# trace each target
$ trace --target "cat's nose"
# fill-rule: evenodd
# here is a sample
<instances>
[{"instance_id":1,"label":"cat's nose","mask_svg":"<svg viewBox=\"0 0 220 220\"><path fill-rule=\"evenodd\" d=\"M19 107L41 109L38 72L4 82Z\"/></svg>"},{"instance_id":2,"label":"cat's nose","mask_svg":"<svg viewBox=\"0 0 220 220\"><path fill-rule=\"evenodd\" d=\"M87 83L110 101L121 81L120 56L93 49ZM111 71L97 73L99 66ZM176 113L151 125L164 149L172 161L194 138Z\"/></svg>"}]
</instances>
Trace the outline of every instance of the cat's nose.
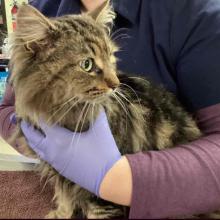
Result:
<instances>
[{"instance_id":1,"label":"cat's nose","mask_svg":"<svg viewBox=\"0 0 220 220\"><path fill-rule=\"evenodd\" d=\"M114 90L115 89L120 85L116 84L111 84L109 87Z\"/></svg>"},{"instance_id":2,"label":"cat's nose","mask_svg":"<svg viewBox=\"0 0 220 220\"><path fill-rule=\"evenodd\" d=\"M114 90L115 89L119 86L120 83L118 79L113 81L108 79L105 80L108 87Z\"/></svg>"}]
</instances>

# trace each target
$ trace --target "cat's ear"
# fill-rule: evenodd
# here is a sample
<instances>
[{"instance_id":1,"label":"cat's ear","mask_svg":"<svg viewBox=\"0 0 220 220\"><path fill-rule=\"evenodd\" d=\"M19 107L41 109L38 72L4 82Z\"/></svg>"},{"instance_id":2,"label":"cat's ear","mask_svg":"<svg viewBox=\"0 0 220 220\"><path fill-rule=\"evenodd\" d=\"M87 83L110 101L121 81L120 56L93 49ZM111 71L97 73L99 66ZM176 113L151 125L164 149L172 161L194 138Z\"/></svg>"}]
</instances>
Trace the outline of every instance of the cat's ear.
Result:
<instances>
[{"instance_id":1,"label":"cat's ear","mask_svg":"<svg viewBox=\"0 0 220 220\"><path fill-rule=\"evenodd\" d=\"M54 24L47 18L36 9L33 7L29 5L23 5L19 8L17 16L17 25L16 30L14 35L16 39L22 41L25 45L26 49L31 51L36 52L35 50L39 49L39 42L41 45L47 43L51 34L55 32L56 28Z\"/></svg>"},{"instance_id":2,"label":"cat's ear","mask_svg":"<svg viewBox=\"0 0 220 220\"><path fill-rule=\"evenodd\" d=\"M106 0L102 5L95 10L89 13L88 14L98 23L104 27L110 32L112 26L115 18L116 17L116 13L114 12L112 4L111 5L110 0Z\"/></svg>"}]
</instances>

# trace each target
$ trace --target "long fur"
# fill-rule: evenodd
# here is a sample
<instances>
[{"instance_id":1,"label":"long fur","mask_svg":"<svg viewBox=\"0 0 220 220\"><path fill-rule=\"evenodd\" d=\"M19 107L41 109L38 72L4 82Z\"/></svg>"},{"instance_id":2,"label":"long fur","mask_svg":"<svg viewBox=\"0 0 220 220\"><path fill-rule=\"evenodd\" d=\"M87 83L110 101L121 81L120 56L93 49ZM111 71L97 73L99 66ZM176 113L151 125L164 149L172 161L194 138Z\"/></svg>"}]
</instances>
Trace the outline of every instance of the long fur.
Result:
<instances>
[{"instance_id":1,"label":"long fur","mask_svg":"<svg viewBox=\"0 0 220 220\"><path fill-rule=\"evenodd\" d=\"M57 124L78 132L88 129L89 125L93 123L99 113L100 109L104 107L106 112L113 135L122 154L151 150L159 150L171 147L197 139L201 134L192 117L187 113L176 99L174 95L159 86L155 86L147 79L122 73L117 68L114 54L117 50L117 46L111 40L107 31L109 23L113 23L114 13L109 5L104 5L92 15L88 14L80 15L70 15L57 18L47 18L30 6L23 6L18 13L18 28L14 35L12 50L11 67L12 71L11 82L14 88L16 97L16 113L18 118L28 121L40 129L39 120L43 119L47 124ZM51 211L47 217L52 218L69 218L79 216L90 218L113 218L126 216L125 208L104 201L61 176L48 164L42 161L38 169L42 176L55 185L55 192L54 199L57 205L57 209ZM87 73L80 65L81 61L92 57L94 68ZM25 148L30 149L24 139L23 144Z\"/></svg>"}]
</instances>

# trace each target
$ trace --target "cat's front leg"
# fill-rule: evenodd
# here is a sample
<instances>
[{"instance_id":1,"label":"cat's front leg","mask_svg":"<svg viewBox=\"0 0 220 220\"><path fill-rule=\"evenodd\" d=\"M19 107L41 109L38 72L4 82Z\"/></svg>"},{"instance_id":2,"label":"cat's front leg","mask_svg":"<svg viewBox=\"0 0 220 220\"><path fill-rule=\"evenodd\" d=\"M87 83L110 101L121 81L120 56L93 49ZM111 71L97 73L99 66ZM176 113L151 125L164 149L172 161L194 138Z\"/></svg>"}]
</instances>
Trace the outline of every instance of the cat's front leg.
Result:
<instances>
[{"instance_id":1,"label":"cat's front leg","mask_svg":"<svg viewBox=\"0 0 220 220\"><path fill-rule=\"evenodd\" d=\"M55 210L51 210L45 217L45 218L50 219L68 219L72 217L73 213L75 210L76 209L74 201L74 184L62 177L57 174L55 181L55 193L54 198L56 205L57 206Z\"/></svg>"},{"instance_id":2,"label":"cat's front leg","mask_svg":"<svg viewBox=\"0 0 220 220\"><path fill-rule=\"evenodd\" d=\"M75 185L74 190L75 191L74 196L74 205L79 208L78 209L80 216L80 218L93 219L109 219L122 218L126 217L127 211L126 213L126 209L122 206L116 205L112 203L103 200L99 198L93 194L77 185ZM75 211L77 210L76 208Z\"/></svg>"},{"instance_id":3,"label":"cat's front leg","mask_svg":"<svg viewBox=\"0 0 220 220\"><path fill-rule=\"evenodd\" d=\"M88 206L87 212L86 214L86 218L89 219L108 219L125 218L126 216L126 211L124 207L120 206L112 205L111 203L104 205L97 204L97 202L91 202Z\"/></svg>"}]
</instances>

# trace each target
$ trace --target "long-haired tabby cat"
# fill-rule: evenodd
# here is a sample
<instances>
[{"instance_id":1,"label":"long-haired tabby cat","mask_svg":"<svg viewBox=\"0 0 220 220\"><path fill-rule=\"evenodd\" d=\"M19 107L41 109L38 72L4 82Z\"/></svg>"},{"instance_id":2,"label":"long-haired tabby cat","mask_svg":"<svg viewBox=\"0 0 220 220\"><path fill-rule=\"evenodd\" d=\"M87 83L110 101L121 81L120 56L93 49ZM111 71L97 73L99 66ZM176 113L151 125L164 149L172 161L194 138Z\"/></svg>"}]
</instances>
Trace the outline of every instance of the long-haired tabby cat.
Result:
<instances>
[{"instance_id":1,"label":"long-haired tabby cat","mask_svg":"<svg viewBox=\"0 0 220 220\"><path fill-rule=\"evenodd\" d=\"M11 68L12 72L11 79L15 92L16 100L16 114L19 119L24 119L39 128L39 119L43 119L48 124L58 124L74 131L82 131L88 129L89 125L98 115L100 108L104 107L108 118L113 135L122 154L148 150L158 150L171 147L177 144L188 142L198 138L201 134L192 118L181 106L174 96L161 87L157 87L145 79L120 73L116 66L116 59L114 55L118 48L111 40L109 34L109 24L112 24L115 15L108 1L98 9L90 14L70 15L49 19L32 7L27 5L21 7L17 16L17 29L14 35L12 47ZM70 218L75 216L79 213L88 218L112 218L124 215L123 207L118 206L105 202L61 176L47 163L42 162L40 169L41 174L51 179L55 185L55 200L58 208L50 212L47 217L56 218ZM24 145L29 149L24 139ZM62 150L65 151L65 145Z\"/></svg>"}]
</instances>

